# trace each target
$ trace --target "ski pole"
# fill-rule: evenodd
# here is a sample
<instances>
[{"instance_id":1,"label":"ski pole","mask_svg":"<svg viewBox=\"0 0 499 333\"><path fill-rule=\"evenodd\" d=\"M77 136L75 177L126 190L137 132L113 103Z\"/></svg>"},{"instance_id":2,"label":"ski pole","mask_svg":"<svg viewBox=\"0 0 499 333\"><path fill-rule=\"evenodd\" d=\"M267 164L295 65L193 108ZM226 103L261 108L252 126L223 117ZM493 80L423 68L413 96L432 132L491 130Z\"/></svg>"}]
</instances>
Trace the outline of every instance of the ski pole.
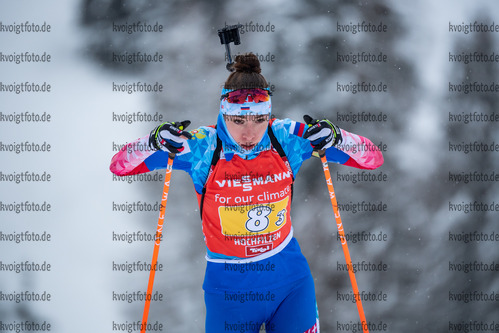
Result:
<instances>
[{"instance_id":1,"label":"ski pole","mask_svg":"<svg viewBox=\"0 0 499 333\"><path fill-rule=\"evenodd\" d=\"M152 293L156 268L157 264L160 243L162 234L164 218L165 214L165 209L167 201L169 189L172 170L172 166L175 155L170 153L166 170L161 203L156 233L151 267L149 277L146 297L142 320L141 331L139 332L143 333L146 332L146 328L149 311L150 303L152 297Z\"/></svg>"},{"instance_id":2,"label":"ski pole","mask_svg":"<svg viewBox=\"0 0 499 333\"><path fill-rule=\"evenodd\" d=\"M353 294L356 299L356 303L362 327L364 333L368 333L369 331L361 301L359 292L353 268L352 262L348 248L343 226L340 215L332 181L331 175L329 169L327 160L325 154L325 149L318 151L322 164L325 177L329 192L329 194L333 208L335 219L341 242L342 246L353 291Z\"/></svg>"}]
</instances>

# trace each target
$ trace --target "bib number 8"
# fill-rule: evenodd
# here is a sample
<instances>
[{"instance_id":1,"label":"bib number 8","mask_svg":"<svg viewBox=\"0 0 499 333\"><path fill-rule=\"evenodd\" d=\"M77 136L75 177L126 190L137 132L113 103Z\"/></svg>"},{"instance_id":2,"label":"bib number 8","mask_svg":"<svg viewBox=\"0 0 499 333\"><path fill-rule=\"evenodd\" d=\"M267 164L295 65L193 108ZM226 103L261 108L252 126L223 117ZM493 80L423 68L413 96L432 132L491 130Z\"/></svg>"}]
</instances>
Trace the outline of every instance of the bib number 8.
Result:
<instances>
[{"instance_id":1,"label":"bib number 8","mask_svg":"<svg viewBox=\"0 0 499 333\"><path fill-rule=\"evenodd\" d=\"M271 207L265 206L260 206L250 209L247 214L249 219L247 220L245 225L246 229L250 232L260 232L266 229L269 225L269 221L268 216L272 211Z\"/></svg>"}]
</instances>

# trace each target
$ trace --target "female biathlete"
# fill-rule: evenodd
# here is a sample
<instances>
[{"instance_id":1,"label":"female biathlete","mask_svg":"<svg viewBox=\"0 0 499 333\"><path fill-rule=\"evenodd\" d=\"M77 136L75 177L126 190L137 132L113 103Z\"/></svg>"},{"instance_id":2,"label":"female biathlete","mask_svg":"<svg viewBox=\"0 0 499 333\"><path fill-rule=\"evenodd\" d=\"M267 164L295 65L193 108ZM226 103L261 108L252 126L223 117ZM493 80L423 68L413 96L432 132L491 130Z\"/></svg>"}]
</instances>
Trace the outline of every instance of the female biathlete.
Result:
<instances>
[{"instance_id":1,"label":"female biathlete","mask_svg":"<svg viewBox=\"0 0 499 333\"><path fill-rule=\"evenodd\" d=\"M166 167L169 154L175 153L173 168L187 171L192 178L199 203L204 237L207 249L207 265L203 286L207 311L205 329L207 333L234 332L258 332L261 324L265 323L266 331L287 333L320 332L313 279L308 265L293 234L290 215L294 179L303 161L311 157L314 150L325 150L328 161L363 169L374 169L383 164L382 154L370 140L341 129L328 120L314 120L308 116L304 116L305 123L271 118L271 100L267 80L261 75L260 63L253 53L236 56L233 71L225 82L216 125L186 131L189 121L164 123L155 128L149 135L129 144L112 158L110 169L115 175L124 176L147 172ZM151 149L139 149L147 146Z\"/></svg>"}]
</instances>

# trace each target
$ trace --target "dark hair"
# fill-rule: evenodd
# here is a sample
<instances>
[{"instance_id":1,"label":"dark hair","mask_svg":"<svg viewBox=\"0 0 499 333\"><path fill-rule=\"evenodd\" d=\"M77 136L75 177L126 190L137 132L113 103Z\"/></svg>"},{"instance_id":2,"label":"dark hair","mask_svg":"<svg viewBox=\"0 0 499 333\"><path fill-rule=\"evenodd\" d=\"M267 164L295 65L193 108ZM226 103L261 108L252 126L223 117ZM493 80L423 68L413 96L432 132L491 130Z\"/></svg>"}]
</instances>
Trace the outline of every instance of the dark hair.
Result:
<instances>
[{"instance_id":1,"label":"dark hair","mask_svg":"<svg viewBox=\"0 0 499 333\"><path fill-rule=\"evenodd\" d=\"M225 83L224 88L232 90L258 88L268 88L268 83L261 73L260 62L255 54L250 53L240 55L236 55L235 62L232 66L235 71L230 74Z\"/></svg>"}]
</instances>

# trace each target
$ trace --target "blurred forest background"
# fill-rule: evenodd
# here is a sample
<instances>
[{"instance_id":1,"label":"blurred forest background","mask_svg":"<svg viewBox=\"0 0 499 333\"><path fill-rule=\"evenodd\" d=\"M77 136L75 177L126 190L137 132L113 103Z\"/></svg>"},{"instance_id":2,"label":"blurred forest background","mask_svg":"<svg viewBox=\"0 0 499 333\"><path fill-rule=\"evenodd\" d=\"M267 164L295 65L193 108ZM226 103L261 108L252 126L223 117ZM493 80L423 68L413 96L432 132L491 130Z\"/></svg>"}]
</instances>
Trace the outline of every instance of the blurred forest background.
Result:
<instances>
[{"instance_id":1,"label":"blurred forest background","mask_svg":"<svg viewBox=\"0 0 499 333\"><path fill-rule=\"evenodd\" d=\"M345 166L330 165L339 204L367 202L386 204L386 212L341 212L347 234L361 232L384 233L387 241L348 242L353 262L387 263L387 271L359 272L355 275L362 291L386 294L386 301L363 301L367 320L373 324L386 323L388 332L450 332L450 325L477 320L487 322L497 320L497 301L451 301L450 293L475 292L499 292L497 272L457 272L448 270L450 265L477 261L499 263L498 242L458 242L449 240L449 233L498 232L498 212L451 212L450 205L470 202L499 203L498 181L454 181L450 174L497 172L498 152L449 152L449 145L471 142L499 143L497 122L452 122L449 115L477 112L488 115L498 114L499 93L458 93L449 91L449 83L495 82L499 76L497 62L451 62L448 55L479 51L485 54L498 53L499 33L458 33L449 31L449 25L470 22L499 23L499 7L492 1L467 2L463 1L416 2L324 0L301 1L211 1L81 0L77 6L78 45L93 68L119 82L161 82L165 87L164 93L150 95L141 110L150 113L160 112L166 120L192 120L191 128L215 123L219 104L219 93L228 73L225 69L224 50L216 31L225 25L250 23L276 27L270 32L243 31L240 45L230 47L233 53L255 52L275 61L261 61L262 73L274 87L273 112L278 117L301 121L304 114L327 118L346 130L369 138L376 144L385 145L383 167L370 173L386 176L386 181L342 181L342 176L358 172ZM173 174L160 259L166 269L156 274L155 289L165 293L166 301L152 304L149 320L164 322L166 332L202 332L204 328L204 301L201 287L205 265L201 225L192 183L185 173L177 171ZM339 293L349 293L351 288L347 272L337 269L344 259L319 161L312 158L304 164L296 181L292 216L296 236L311 267L315 282L322 332L340 332L340 325L359 321L355 303L340 300ZM114 134L129 141L148 134L154 123L138 123L132 127L96 126L115 142ZM116 257L149 259L153 244L121 248L110 242L108 233L100 252L114 252ZM161 182L141 182L125 188L123 199L128 193L147 202L154 202L160 199ZM140 52L163 54L164 62L130 64L113 61L113 53ZM142 290L148 276L131 274L109 282L106 297L110 297L110 290ZM387 93L351 93L338 91L338 85L351 82L381 82L387 85ZM113 31L111 25L139 22L164 25L164 32L130 34ZM338 31L338 24L363 23L386 24L386 33L353 33ZM361 52L387 55L387 62L361 63L341 62L337 56ZM156 214L136 214L125 221L129 228L154 232ZM36 312L28 307L5 308L0 302L0 319L37 317ZM126 304L110 303L129 321L140 320L143 303ZM386 115L386 121L356 121L342 116L363 112ZM115 214L99 222L119 225L119 216ZM125 104L114 112L137 112Z\"/></svg>"}]
</instances>

